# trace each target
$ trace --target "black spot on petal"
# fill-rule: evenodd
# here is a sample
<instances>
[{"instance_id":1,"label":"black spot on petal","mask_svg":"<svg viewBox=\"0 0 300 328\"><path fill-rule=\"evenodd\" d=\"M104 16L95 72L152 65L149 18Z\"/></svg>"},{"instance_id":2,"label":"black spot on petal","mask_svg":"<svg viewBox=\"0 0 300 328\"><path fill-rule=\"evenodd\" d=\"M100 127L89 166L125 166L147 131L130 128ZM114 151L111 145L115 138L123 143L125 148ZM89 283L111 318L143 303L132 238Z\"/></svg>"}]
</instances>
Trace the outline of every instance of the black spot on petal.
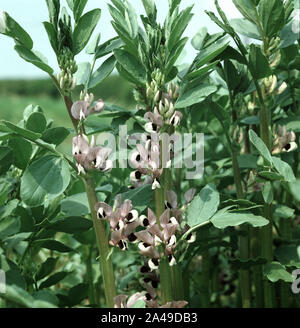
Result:
<instances>
[{"instance_id":1,"label":"black spot on petal","mask_svg":"<svg viewBox=\"0 0 300 328\"><path fill-rule=\"evenodd\" d=\"M133 241L137 240L137 238L135 234L133 233L131 233L128 237L128 240L131 242L135 242Z\"/></svg>"},{"instance_id":2,"label":"black spot on petal","mask_svg":"<svg viewBox=\"0 0 300 328\"><path fill-rule=\"evenodd\" d=\"M140 272L143 273L147 273L151 271L149 267L145 265L141 267Z\"/></svg>"},{"instance_id":3,"label":"black spot on petal","mask_svg":"<svg viewBox=\"0 0 300 328\"><path fill-rule=\"evenodd\" d=\"M160 265L159 264L158 259L154 259L156 258L152 259L152 263L156 266Z\"/></svg>"},{"instance_id":4,"label":"black spot on petal","mask_svg":"<svg viewBox=\"0 0 300 328\"><path fill-rule=\"evenodd\" d=\"M152 301L151 295L148 293L145 294L146 300L150 301L151 299Z\"/></svg>"},{"instance_id":5,"label":"black spot on petal","mask_svg":"<svg viewBox=\"0 0 300 328\"><path fill-rule=\"evenodd\" d=\"M158 281L156 281L152 280L151 285L152 283L152 287L156 289L158 286Z\"/></svg>"},{"instance_id":6,"label":"black spot on petal","mask_svg":"<svg viewBox=\"0 0 300 328\"><path fill-rule=\"evenodd\" d=\"M143 226L145 227L149 225L149 221L146 217L143 221Z\"/></svg>"}]
</instances>

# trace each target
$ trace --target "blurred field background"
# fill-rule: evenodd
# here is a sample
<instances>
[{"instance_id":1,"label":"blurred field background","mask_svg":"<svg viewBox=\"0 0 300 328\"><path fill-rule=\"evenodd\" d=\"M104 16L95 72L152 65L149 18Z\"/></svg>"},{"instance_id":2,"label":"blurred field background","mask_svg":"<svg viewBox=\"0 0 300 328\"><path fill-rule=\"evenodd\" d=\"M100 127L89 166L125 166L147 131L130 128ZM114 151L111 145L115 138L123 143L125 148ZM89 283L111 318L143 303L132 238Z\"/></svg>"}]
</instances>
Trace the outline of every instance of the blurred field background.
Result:
<instances>
[{"instance_id":1,"label":"blurred field background","mask_svg":"<svg viewBox=\"0 0 300 328\"><path fill-rule=\"evenodd\" d=\"M20 79L16 80L12 79L0 80L0 119L8 120L14 123L18 123L22 118L24 108L30 104L39 105L43 110L47 119L54 119L53 126L63 126L70 129L72 126L63 102L59 93L51 80L52 79ZM105 103L113 104L128 108L134 108L134 102L131 85L124 80L117 74L113 74L105 80L105 81L95 88L91 89L96 99L102 98ZM65 152L70 153L70 138L68 138L60 148ZM73 101L78 100L82 87L77 87L73 93Z\"/></svg>"}]
</instances>

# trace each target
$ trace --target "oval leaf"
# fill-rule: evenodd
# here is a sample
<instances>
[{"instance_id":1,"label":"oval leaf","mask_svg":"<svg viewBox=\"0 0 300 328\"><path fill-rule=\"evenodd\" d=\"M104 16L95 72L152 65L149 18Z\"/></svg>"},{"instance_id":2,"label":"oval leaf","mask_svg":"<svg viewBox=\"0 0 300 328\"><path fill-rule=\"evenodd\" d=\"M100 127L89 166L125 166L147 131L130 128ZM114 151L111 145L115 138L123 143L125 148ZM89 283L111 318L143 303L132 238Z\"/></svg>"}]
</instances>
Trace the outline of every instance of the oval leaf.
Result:
<instances>
[{"instance_id":1,"label":"oval leaf","mask_svg":"<svg viewBox=\"0 0 300 328\"><path fill-rule=\"evenodd\" d=\"M68 163L63 158L50 155L38 159L29 166L24 173L21 180L21 198L28 206L35 206L42 205L47 200L53 199L65 191L70 181L70 173Z\"/></svg>"}]
</instances>

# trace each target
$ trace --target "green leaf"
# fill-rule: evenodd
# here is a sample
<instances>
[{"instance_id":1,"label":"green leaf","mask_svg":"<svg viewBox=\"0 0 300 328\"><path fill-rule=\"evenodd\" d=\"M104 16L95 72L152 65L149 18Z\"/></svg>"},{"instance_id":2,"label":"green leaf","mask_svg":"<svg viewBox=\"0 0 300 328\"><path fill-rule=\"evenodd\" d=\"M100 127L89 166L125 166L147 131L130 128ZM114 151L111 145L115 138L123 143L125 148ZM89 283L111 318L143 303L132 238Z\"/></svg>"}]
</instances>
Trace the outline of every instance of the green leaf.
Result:
<instances>
[{"instance_id":1,"label":"green leaf","mask_svg":"<svg viewBox=\"0 0 300 328\"><path fill-rule=\"evenodd\" d=\"M223 40L224 39L218 41L204 49L202 49L195 59L196 67L197 68L209 63L209 62L220 54L226 49L229 44L229 41Z\"/></svg>"},{"instance_id":2,"label":"green leaf","mask_svg":"<svg viewBox=\"0 0 300 328\"><path fill-rule=\"evenodd\" d=\"M255 115L251 116L248 116L241 120L240 122L247 125L258 125L260 122L259 117Z\"/></svg>"},{"instance_id":3,"label":"green leaf","mask_svg":"<svg viewBox=\"0 0 300 328\"><path fill-rule=\"evenodd\" d=\"M211 218L211 222L216 228L223 229L230 226L237 226L246 223L248 223L254 227L259 227L267 225L270 222L264 218L263 217L254 215L250 213L230 213L225 211L219 211Z\"/></svg>"},{"instance_id":4,"label":"green leaf","mask_svg":"<svg viewBox=\"0 0 300 328\"><path fill-rule=\"evenodd\" d=\"M261 79L265 77L267 77L272 74L268 61L264 55L263 54L260 47L256 45L252 44L250 45L249 64L251 69L251 73L255 79Z\"/></svg>"},{"instance_id":5,"label":"green leaf","mask_svg":"<svg viewBox=\"0 0 300 328\"><path fill-rule=\"evenodd\" d=\"M186 28L190 21L193 15L191 12L193 5L192 5L181 11L174 21L171 26L171 30L169 31L169 35L167 39L167 45L169 50L171 51L179 41Z\"/></svg>"},{"instance_id":6,"label":"green leaf","mask_svg":"<svg viewBox=\"0 0 300 328\"><path fill-rule=\"evenodd\" d=\"M75 74L77 83L76 81L77 86L78 85L84 85L87 83L89 76L91 68L91 64L88 62L82 62L78 64L78 68L76 73Z\"/></svg>"},{"instance_id":7,"label":"green leaf","mask_svg":"<svg viewBox=\"0 0 300 328\"><path fill-rule=\"evenodd\" d=\"M230 35L233 35L234 33L234 31L231 26L226 25L221 21L220 20L213 12L205 10L205 13L209 16L212 21L227 33Z\"/></svg>"},{"instance_id":8,"label":"green leaf","mask_svg":"<svg viewBox=\"0 0 300 328\"><path fill-rule=\"evenodd\" d=\"M216 91L217 91L217 87L213 85L204 83L202 83L197 86L189 90L188 90L181 95L179 97L175 105L176 108L184 108L202 102L208 96Z\"/></svg>"},{"instance_id":9,"label":"green leaf","mask_svg":"<svg viewBox=\"0 0 300 328\"><path fill-rule=\"evenodd\" d=\"M53 25L54 24L52 24L48 22L43 22L44 27L47 33L49 41L50 41L51 46L55 53L57 53L57 38L55 29Z\"/></svg>"},{"instance_id":10,"label":"green leaf","mask_svg":"<svg viewBox=\"0 0 300 328\"><path fill-rule=\"evenodd\" d=\"M45 116L40 112L33 112L28 118L25 124L25 128L28 130L33 131L33 132L42 134L45 131L47 123Z\"/></svg>"},{"instance_id":11,"label":"green leaf","mask_svg":"<svg viewBox=\"0 0 300 328\"><path fill-rule=\"evenodd\" d=\"M126 8L125 13L125 20L131 39L135 39L137 37L138 33L138 26L137 15L136 15L134 7L127 1L124 2L124 7Z\"/></svg>"},{"instance_id":12,"label":"green leaf","mask_svg":"<svg viewBox=\"0 0 300 328\"><path fill-rule=\"evenodd\" d=\"M258 151L261 156L271 165L272 165L273 161L272 162L272 157L267 147L260 137L258 137L256 133L252 130L250 130L249 133L249 137L251 142Z\"/></svg>"},{"instance_id":13,"label":"green leaf","mask_svg":"<svg viewBox=\"0 0 300 328\"><path fill-rule=\"evenodd\" d=\"M289 208L288 206L282 205L277 205L274 212L274 215L280 217L278 218L282 218L286 219L294 217L294 215L295 209Z\"/></svg>"},{"instance_id":14,"label":"green leaf","mask_svg":"<svg viewBox=\"0 0 300 328\"><path fill-rule=\"evenodd\" d=\"M32 131L27 130L10 122L6 121L1 121L1 123L2 123L13 132L17 133L17 134L22 136L26 138L27 139L34 141L40 138L41 136L41 134L32 132Z\"/></svg>"},{"instance_id":15,"label":"green leaf","mask_svg":"<svg viewBox=\"0 0 300 328\"><path fill-rule=\"evenodd\" d=\"M49 13L50 22L55 26L57 26L58 22L59 15L60 11L60 0L46 0L47 5Z\"/></svg>"},{"instance_id":16,"label":"green leaf","mask_svg":"<svg viewBox=\"0 0 300 328\"><path fill-rule=\"evenodd\" d=\"M133 189L121 194L122 200L123 202L127 199L131 200L133 206L137 211L142 212L145 208L151 204L153 195L153 190L151 189L151 185L147 185Z\"/></svg>"},{"instance_id":17,"label":"green leaf","mask_svg":"<svg viewBox=\"0 0 300 328\"><path fill-rule=\"evenodd\" d=\"M148 17L151 21L155 21L156 19L157 11L156 6L154 0L142 0L143 5L145 10Z\"/></svg>"},{"instance_id":18,"label":"green leaf","mask_svg":"<svg viewBox=\"0 0 300 328\"><path fill-rule=\"evenodd\" d=\"M118 62L123 68L137 84L141 85L145 85L146 81L146 71L144 66L132 55L126 51L122 49L115 49L114 52L115 57Z\"/></svg>"},{"instance_id":19,"label":"green leaf","mask_svg":"<svg viewBox=\"0 0 300 328\"><path fill-rule=\"evenodd\" d=\"M284 177L284 180L288 182L292 182L296 180L293 170L289 164L281 160L280 158L276 157L272 157L272 159L274 166L280 175Z\"/></svg>"},{"instance_id":20,"label":"green leaf","mask_svg":"<svg viewBox=\"0 0 300 328\"><path fill-rule=\"evenodd\" d=\"M0 237L2 240L6 237L16 234L20 231L20 226L21 226L19 217L18 219L12 216L7 216L0 220Z\"/></svg>"},{"instance_id":21,"label":"green leaf","mask_svg":"<svg viewBox=\"0 0 300 328\"><path fill-rule=\"evenodd\" d=\"M278 181L283 179L282 175L279 174L275 172L267 171L261 171L258 173L260 177L264 177L262 178L272 181L274 181L278 180Z\"/></svg>"},{"instance_id":22,"label":"green leaf","mask_svg":"<svg viewBox=\"0 0 300 328\"><path fill-rule=\"evenodd\" d=\"M255 4L253 0L233 0L233 2L237 8L242 14L243 16L254 23L257 23L257 18Z\"/></svg>"},{"instance_id":23,"label":"green leaf","mask_svg":"<svg viewBox=\"0 0 300 328\"><path fill-rule=\"evenodd\" d=\"M297 27L295 30L295 27L297 23L296 19L292 20L292 21L285 25L281 31L280 38L282 42L280 46L282 48L286 48L295 43L295 41L299 40L299 32L297 32Z\"/></svg>"},{"instance_id":24,"label":"green leaf","mask_svg":"<svg viewBox=\"0 0 300 328\"><path fill-rule=\"evenodd\" d=\"M31 143L26 140L22 138L12 138L11 140L10 138L8 145L14 150L13 163L15 166L22 170L24 170L27 166L31 157L32 150L32 146Z\"/></svg>"},{"instance_id":25,"label":"green leaf","mask_svg":"<svg viewBox=\"0 0 300 328\"><path fill-rule=\"evenodd\" d=\"M58 258L59 257L55 258L50 257L44 262L41 265L35 276L35 280L38 281L44 278L50 274L55 268Z\"/></svg>"},{"instance_id":26,"label":"green leaf","mask_svg":"<svg viewBox=\"0 0 300 328\"><path fill-rule=\"evenodd\" d=\"M38 291L33 293L32 295L36 301L35 302L36 306L37 304L41 304L40 301L44 302L43 303L47 302L49 304L53 304L54 306L58 306L59 302L58 298L56 296L52 291L46 290L40 290ZM38 307L37 305L36 307Z\"/></svg>"},{"instance_id":27,"label":"green leaf","mask_svg":"<svg viewBox=\"0 0 300 328\"><path fill-rule=\"evenodd\" d=\"M282 264L286 266L294 266L298 268L300 268L300 246L295 244L291 244L289 245L284 245L280 246L275 249L275 256L278 261Z\"/></svg>"},{"instance_id":28,"label":"green leaf","mask_svg":"<svg viewBox=\"0 0 300 328\"><path fill-rule=\"evenodd\" d=\"M73 37L73 52L75 55L81 52L88 42L100 18L101 13L101 9L95 9L93 10L88 12L81 17L80 18L74 30Z\"/></svg>"},{"instance_id":29,"label":"green leaf","mask_svg":"<svg viewBox=\"0 0 300 328\"><path fill-rule=\"evenodd\" d=\"M6 285L6 292L1 294L1 297L7 300L12 303L22 307L32 308L34 300L33 297L22 288L16 285Z\"/></svg>"},{"instance_id":30,"label":"green leaf","mask_svg":"<svg viewBox=\"0 0 300 328\"><path fill-rule=\"evenodd\" d=\"M53 144L57 146L63 142L69 135L70 134L69 130L63 127L55 127L53 128L47 129L43 134L41 138L44 141L50 144Z\"/></svg>"},{"instance_id":31,"label":"green leaf","mask_svg":"<svg viewBox=\"0 0 300 328\"><path fill-rule=\"evenodd\" d=\"M86 298L87 298L89 290L89 285L85 283L81 283L77 285L76 285L69 289L68 296L71 301L71 305L74 305L72 306L79 304Z\"/></svg>"},{"instance_id":32,"label":"green leaf","mask_svg":"<svg viewBox=\"0 0 300 328\"><path fill-rule=\"evenodd\" d=\"M0 11L0 33L13 38L19 43L23 45L28 49L32 49L33 45L33 42L31 38L27 32L7 13L3 11Z\"/></svg>"},{"instance_id":33,"label":"green leaf","mask_svg":"<svg viewBox=\"0 0 300 328\"><path fill-rule=\"evenodd\" d=\"M289 183L290 190L292 194L296 201L300 202L300 181L298 178L297 180L291 183Z\"/></svg>"},{"instance_id":34,"label":"green leaf","mask_svg":"<svg viewBox=\"0 0 300 328\"><path fill-rule=\"evenodd\" d=\"M170 55L167 61L167 64L165 70L165 74L168 75L172 70L174 65L182 52L183 49L185 45L188 40L187 36L186 38L181 39L177 44L175 44L174 48L171 50Z\"/></svg>"},{"instance_id":35,"label":"green leaf","mask_svg":"<svg viewBox=\"0 0 300 328\"><path fill-rule=\"evenodd\" d=\"M102 44L96 49L96 53L95 56L97 59L106 55L110 53L114 50L121 47L123 45L123 41L118 37L115 37L111 39Z\"/></svg>"},{"instance_id":36,"label":"green leaf","mask_svg":"<svg viewBox=\"0 0 300 328\"><path fill-rule=\"evenodd\" d=\"M276 282L280 280L282 280L286 282L293 282L294 280L293 276L287 271L283 265L278 262L274 262L268 263L265 265L263 271L264 271L264 275L272 282Z\"/></svg>"},{"instance_id":37,"label":"green leaf","mask_svg":"<svg viewBox=\"0 0 300 328\"><path fill-rule=\"evenodd\" d=\"M79 20L86 5L88 0L74 0L74 4L73 11L75 21L77 24Z\"/></svg>"},{"instance_id":38,"label":"green leaf","mask_svg":"<svg viewBox=\"0 0 300 328\"><path fill-rule=\"evenodd\" d=\"M187 76L188 79L190 80L196 78L202 77L203 76L216 66L219 62L220 61L214 61L214 62L203 67L202 67L199 69L189 73Z\"/></svg>"},{"instance_id":39,"label":"green leaf","mask_svg":"<svg viewBox=\"0 0 300 328\"><path fill-rule=\"evenodd\" d=\"M226 78L225 80L227 84L230 91L232 91L236 89L241 83L241 79L238 71L231 61L229 60L225 60L224 63L224 70Z\"/></svg>"},{"instance_id":40,"label":"green leaf","mask_svg":"<svg viewBox=\"0 0 300 328\"><path fill-rule=\"evenodd\" d=\"M65 213L68 216L79 216L89 214L90 212L88 200L85 192L81 193L80 193L72 195L63 199L61 203L61 211Z\"/></svg>"},{"instance_id":41,"label":"green leaf","mask_svg":"<svg viewBox=\"0 0 300 328\"><path fill-rule=\"evenodd\" d=\"M69 164L62 158L51 155L47 155L34 161L25 171L21 179L21 198L28 206L35 206L42 205L47 200L51 200L63 193L69 184L70 180Z\"/></svg>"},{"instance_id":42,"label":"green leaf","mask_svg":"<svg viewBox=\"0 0 300 328\"><path fill-rule=\"evenodd\" d=\"M218 192L213 184L207 184L193 200L189 206L187 210L187 222L190 227L193 227L202 223L210 219L214 215L218 208L220 200Z\"/></svg>"},{"instance_id":43,"label":"green leaf","mask_svg":"<svg viewBox=\"0 0 300 328\"><path fill-rule=\"evenodd\" d=\"M92 88L104 81L110 74L113 70L114 69L116 60L115 60L114 56L110 56L109 58L105 60L97 70L92 75L88 85L88 89Z\"/></svg>"},{"instance_id":44,"label":"green leaf","mask_svg":"<svg viewBox=\"0 0 300 328\"><path fill-rule=\"evenodd\" d=\"M195 50L201 50L203 47L204 42L207 36L207 29L208 28L204 27L200 29L193 38L192 37L191 43Z\"/></svg>"},{"instance_id":45,"label":"green leaf","mask_svg":"<svg viewBox=\"0 0 300 328\"><path fill-rule=\"evenodd\" d=\"M86 52L87 54L91 54L91 55L96 53L98 46L100 41L101 35L102 34L98 33L92 42L90 42L88 46L86 48Z\"/></svg>"},{"instance_id":46,"label":"green leaf","mask_svg":"<svg viewBox=\"0 0 300 328\"><path fill-rule=\"evenodd\" d=\"M36 112L43 113L43 111L41 107L37 105L37 106L32 105L31 103L30 105L29 105L24 109L23 114L23 118L24 122L26 122L31 114Z\"/></svg>"},{"instance_id":47,"label":"green leaf","mask_svg":"<svg viewBox=\"0 0 300 328\"><path fill-rule=\"evenodd\" d=\"M40 284L39 289L47 288L52 286L56 284L65 278L70 272L62 271L54 274L47 279L43 282Z\"/></svg>"},{"instance_id":48,"label":"green leaf","mask_svg":"<svg viewBox=\"0 0 300 328\"><path fill-rule=\"evenodd\" d=\"M33 242L33 244L35 247L44 248L51 250L60 252L62 253L69 252L73 251L73 249L59 241L51 239L40 239L42 240L37 240Z\"/></svg>"},{"instance_id":49,"label":"green leaf","mask_svg":"<svg viewBox=\"0 0 300 328\"><path fill-rule=\"evenodd\" d=\"M19 201L18 199L12 199L14 200L10 200L6 205L1 207L0 210L0 218L4 218L8 216L12 215L12 214L18 205Z\"/></svg>"},{"instance_id":50,"label":"green leaf","mask_svg":"<svg viewBox=\"0 0 300 328\"><path fill-rule=\"evenodd\" d=\"M53 69L44 62L42 58L41 58L31 50L25 47L20 45L16 45L14 48L18 53L20 57L24 59L25 61L29 62L42 70L49 74L53 74Z\"/></svg>"},{"instance_id":51,"label":"green leaf","mask_svg":"<svg viewBox=\"0 0 300 328\"><path fill-rule=\"evenodd\" d=\"M266 36L270 38L277 34L278 31L284 26L285 22L285 14L283 2L282 0L260 0L259 5L259 13L263 28L264 32L265 32Z\"/></svg>"},{"instance_id":52,"label":"green leaf","mask_svg":"<svg viewBox=\"0 0 300 328\"><path fill-rule=\"evenodd\" d=\"M10 167L13 163L14 159L13 150L9 147L4 146L0 146L0 175L1 175L7 172Z\"/></svg>"},{"instance_id":53,"label":"green leaf","mask_svg":"<svg viewBox=\"0 0 300 328\"><path fill-rule=\"evenodd\" d=\"M273 202L273 191L271 182L267 181L269 182L264 183L262 191L262 193L265 203L270 204Z\"/></svg>"},{"instance_id":54,"label":"green leaf","mask_svg":"<svg viewBox=\"0 0 300 328\"><path fill-rule=\"evenodd\" d=\"M231 26L233 27L236 32L247 37L259 40L263 40L262 39L259 29L255 24L248 20L243 18L234 18L236 19L231 19L230 22Z\"/></svg>"},{"instance_id":55,"label":"green leaf","mask_svg":"<svg viewBox=\"0 0 300 328\"><path fill-rule=\"evenodd\" d=\"M68 217L56 220L51 222L51 223L47 228L54 230L58 232L63 232L73 234L78 233L89 230L93 225L92 221L78 216L79 217Z\"/></svg>"}]
</instances>

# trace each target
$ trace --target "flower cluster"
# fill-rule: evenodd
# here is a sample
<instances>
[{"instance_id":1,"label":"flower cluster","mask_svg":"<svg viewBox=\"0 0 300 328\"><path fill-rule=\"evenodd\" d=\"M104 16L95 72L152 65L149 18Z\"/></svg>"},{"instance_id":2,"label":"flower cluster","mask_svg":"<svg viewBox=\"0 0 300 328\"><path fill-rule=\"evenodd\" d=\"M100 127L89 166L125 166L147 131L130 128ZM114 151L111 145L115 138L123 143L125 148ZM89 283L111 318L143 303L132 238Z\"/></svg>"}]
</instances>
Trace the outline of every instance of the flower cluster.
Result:
<instances>
[{"instance_id":1,"label":"flower cluster","mask_svg":"<svg viewBox=\"0 0 300 328\"><path fill-rule=\"evenodd\" d=\"M132 208L132 204L130 200L126 200L122 203L120 195L116 199L116 208L114 209L109 205L103 202L99 202L95 204L95 209L100 220L108 220L110 227L110 238L109 242L112 246L116 246L124 251L128 249L128 242L135 242L137 238L134 233L135 230L140 224L139 216L137 210Z\"/></svg>"},{"instance_id":2,"label":"flower cluster","mask_svg":"<svg viewBox=\"0 0 300 328\"><path fill-rule=\"evenodd\" d=\"M294 150L298 147L295 141L296 140L296 136L294 132L290 130L288 133L286 126L281 126L279 125L277 129L277 135L274 140L273 145L272 154L276 154L284 152L289 152Z\"/></svg>"},{"instance_id":3,"label":"flower cluster","mask_svg":"<svg viewBox=\"0 0 300 328\"><path fill-rule=\"evenodd\" d=\"M95 140L93 135L89 145L89 141L86 135L82 134L77 136L73 138L72 143L72 153L76 161L76 165L78 170L78 174L82 173L85 174L89 170L99 170L103 172L109 171L113 167L113 162L107 158L111 152L111 149L100 146L95 146Z\"/></svg>"},{"instance_id":4,"label":"flower cluster","mask_svg":"<svg viewBox=\"0 0 300 328\"><path fill-rule=\"evenodd\" d=\"M130 158L130 163L136 170L130 173L130 182L134 187L138 187L142 185L152 183L152 189L160 188L159 178L162 175L163 169L159 168L160 162L160 154L159 141L156 134L154 135L152 140L151 136L146 142L145 147L141 144L137 144L136 149L132 154ZM145 180L143 180L143 176L146 176Z\"/></svg>"},{"instance_id":5,"label":"flower cluster","mask_svg":"<svg viewBox=\"0 0 300 328\"><path fill-rule=\"evenodd\" d=\"M100 99L96 102L95 106L91 107L91 105L93 102L94 98L93 94L92 94L85 96L85 100L76 101L72 106L71 109L71 113L73 117L77 120L83 120L87 118L87 116L93 113L99 113L104 110L105 106L105 105L102 99Z\"/></svg>"}]
</instances>

